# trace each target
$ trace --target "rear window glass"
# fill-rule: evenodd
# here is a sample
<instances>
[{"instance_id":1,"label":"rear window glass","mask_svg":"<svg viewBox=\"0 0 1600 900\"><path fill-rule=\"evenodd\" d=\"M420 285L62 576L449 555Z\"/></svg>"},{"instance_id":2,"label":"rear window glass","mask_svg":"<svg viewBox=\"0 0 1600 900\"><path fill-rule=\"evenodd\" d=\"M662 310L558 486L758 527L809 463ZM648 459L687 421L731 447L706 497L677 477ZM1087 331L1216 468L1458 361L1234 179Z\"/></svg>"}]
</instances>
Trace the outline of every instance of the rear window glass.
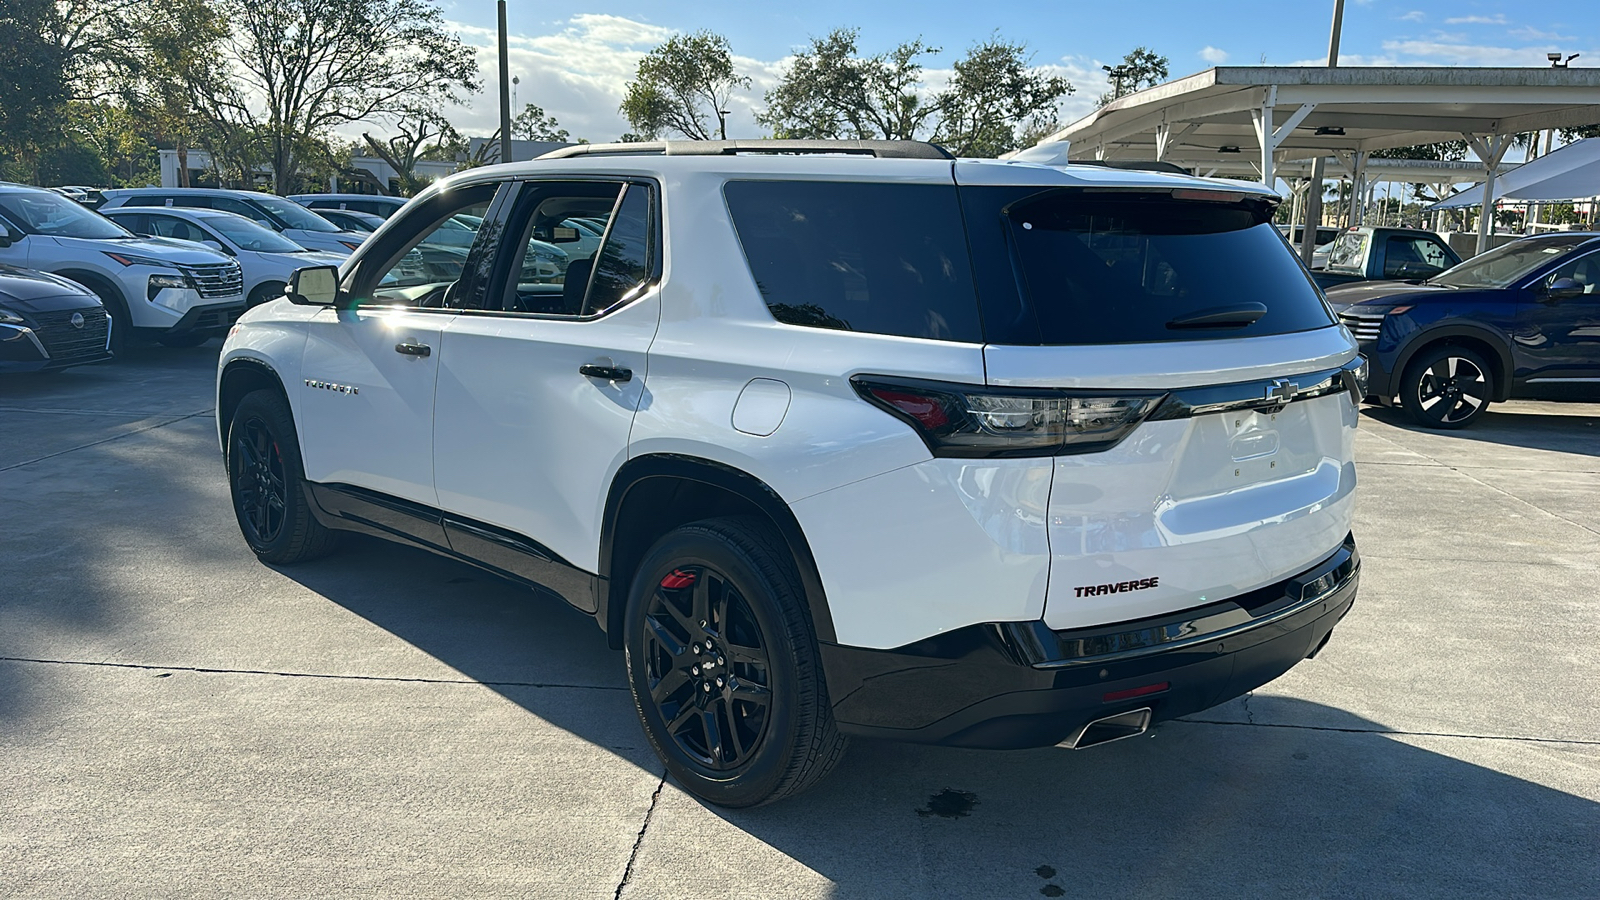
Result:
<instances>
[{"instance_id":1,"label":"rear window glass","mask_svg":"<svg viewBox=\"0 0 1600 900\"><path fill-rule=\"evenodd\" d=\"M1174 341L1255 336L1308 330L1333 324L1322 299L1282 237L1257 211L1234 205L1143 196L1089 198L1073 192L1057 191L1024 198L1004 210L1026 295L1042 345L1068 345ZM1254 309L1253 320L1245 324L1237 311ZM979 266L1001 264L979 256ZM1219 322L1195 328L1194 322Z\"/></svg>"},{"instance_id":2,"label":"rear window glass","mask_svg":"<svg viewBox=\"0 0 1600 900\"><path fill-rule=\"evenodd\" d=\"M737 181L726 184L725 195L738 236L760 293L776 319L787 324L963 342L982 342L982 332L955 186L824 182Z\"/></svg>"},{"instance_id":3,"label":"rear window glass","mask_svg":"<svg viewBox=\"0 0 1600 900\"><path fill-rule=\"evenodd\" d=\"M1370 233L1362 231L1350 231L1342 234L1335 239L1327 255L1326 269L1339 270L1364 274L1366 265L1367 252L1370 241Z\"/></svg>"}]
</instances>

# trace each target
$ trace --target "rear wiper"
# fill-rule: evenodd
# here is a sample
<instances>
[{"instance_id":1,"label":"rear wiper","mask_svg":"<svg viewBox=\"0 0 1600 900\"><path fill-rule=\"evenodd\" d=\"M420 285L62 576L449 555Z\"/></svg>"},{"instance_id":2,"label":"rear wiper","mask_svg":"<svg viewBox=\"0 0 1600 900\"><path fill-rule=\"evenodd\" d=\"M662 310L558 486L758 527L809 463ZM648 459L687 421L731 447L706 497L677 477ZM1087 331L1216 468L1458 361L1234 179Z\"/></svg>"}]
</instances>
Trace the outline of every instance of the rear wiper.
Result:
<instances>
[{"instance_id":1,"label":"rear wiper","mask_svg":"<svg viewBox=\"0 0 1600 900\"><path fill-rule=\"evenodd\" d=\"M1260 303L1243 303L1234 306L1209 308L1172 319L1165 324L1170 329L1245 327L1252 324L1268 312L1267 306Z\"/></svg>"}]
</instances>

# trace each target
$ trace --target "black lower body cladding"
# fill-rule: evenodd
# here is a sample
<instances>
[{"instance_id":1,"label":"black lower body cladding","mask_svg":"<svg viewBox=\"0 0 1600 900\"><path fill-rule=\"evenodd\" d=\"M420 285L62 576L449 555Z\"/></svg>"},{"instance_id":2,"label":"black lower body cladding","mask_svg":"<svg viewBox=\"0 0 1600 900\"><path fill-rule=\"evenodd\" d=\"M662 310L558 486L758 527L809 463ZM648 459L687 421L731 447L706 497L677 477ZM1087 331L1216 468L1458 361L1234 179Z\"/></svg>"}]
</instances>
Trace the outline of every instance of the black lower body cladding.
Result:
<instances>
[{"instance_id":1,"label":"black lower body cladding","mask_svg":"<svg viewBox=\"0 0 1600 900\"><path fill-rule=\"evenodd\" d=\"M1355 601L1361 563L1351 538L1333 554L1294 577L1236 598L1169 615L1086 629L1053 631L1040 622L973 625L893 650L874 650L823 643L822 657L838 726L847 735L996 750L1057 745L1091 721L1143 707L1152 709L1152 721L1167 720L1209 708L1268 683L1318 651Z\"/></svg>"}]
</instances>

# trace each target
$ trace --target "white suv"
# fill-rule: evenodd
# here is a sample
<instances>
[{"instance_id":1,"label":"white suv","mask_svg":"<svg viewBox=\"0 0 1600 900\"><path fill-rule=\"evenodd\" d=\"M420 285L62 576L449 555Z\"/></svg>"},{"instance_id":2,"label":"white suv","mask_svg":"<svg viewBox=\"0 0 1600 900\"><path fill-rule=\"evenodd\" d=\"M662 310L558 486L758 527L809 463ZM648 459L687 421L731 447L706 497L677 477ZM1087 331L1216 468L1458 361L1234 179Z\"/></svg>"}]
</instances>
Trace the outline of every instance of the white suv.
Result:
<instances>
[{"instance_id":1,"label":"white suv","mask_svg":"<svg viewBox=\"0 0 1600 900\"><path fill-rule=\"evenodd\" d=\"M937 146L916 143L674 142L569 148L531 162L474 169L424 191L342 267L298 271L285 298L249 311L224 346L218 384L218 419L238 520L249 544L264 561L289 564L328 552L340 530L371 533L451 556L556 594L594 617L624 658L645 732L674 777L717 805L750 806L790 795L823 776L852 735L985 748L1083 747L1141 733L1153 722L1198 711L1262 685L1319 650L1354 600L1360 563L1351 536L1359 366L1354 346L1270 221L1277 198L1255 186L1103 168L953 159ZM430 268L432 230L462 214L485 222L463 265ZM601 223L604 241L553 277L526 262L531 245L580 246L576 219Z\"/></svg>"},{"instance_id":2,"label":"white suv","mask_svg":"<svg viewBox=\"0 0 1600 900\"><path fill-rule=\"evenodd\" d=\"M88 287L100 298L111 318L110 347L115 352L134 334L149 337L171 346L194 346L225 331L245 308L242 273L238 263L223 254L186 242L142 237L58 193L20 185L0 184L0 263L53 273Z\"/></svg>"}]
</instances>

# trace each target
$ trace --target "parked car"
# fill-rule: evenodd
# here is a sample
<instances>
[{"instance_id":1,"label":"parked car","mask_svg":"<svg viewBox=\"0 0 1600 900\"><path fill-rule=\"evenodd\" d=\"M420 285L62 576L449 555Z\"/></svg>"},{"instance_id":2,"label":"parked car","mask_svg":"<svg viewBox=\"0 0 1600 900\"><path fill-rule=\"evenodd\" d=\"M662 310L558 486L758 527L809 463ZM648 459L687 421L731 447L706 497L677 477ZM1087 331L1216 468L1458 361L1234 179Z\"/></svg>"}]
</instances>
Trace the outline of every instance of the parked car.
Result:
<instances>
[{"instance_id":1,"label":"parked car","mask_svg":"<svg viewBox=\"0 0 1600 900\"><path fill-rule=\"evenodd\" d=\"M317 214L349 232L364 234L371 234L386 220L382 217L374 214L352 210L318 209Z\"/></svg>"},{"instance_id":2,"label":"parked car","mask_svg":"<svg viewBox=\"0 0 1600 900\"><path fill-rule=\"evenodd\" d=\"M60 186L49 189L93 209L97 209L103 203L105 198L99 189L85 186Z\"/></svg>"},{"instance_id":3,"label":"parked car","mask_svg":"<svg viewBox=\"0 0 1600 900\"><path fill-rule=\"evenodd\" d=\"M18 185L0 184L0 262L57 274L87 287L99 297L115 322L112 332L112 349L135 335L153 338L168 346L193 346L226 330L245 308L242 273L238 263L224 254L188 243L139 237L107 218L52 191Z\"/></svg>"},{"instance_id":4,"label":"parked car","mask_svg":"<svg viewBox=\"0 0 1600 900\"><path fill-rule=\"evenodd\" d=\"M42 272L0 264L0 372L57 370L109 359L110 319L103 305L95 294L77 283Z\"/></svg>"},{"instance_id":5,"label":"parked car","mask_svg":"<svg viewBox=\"0 0 1600 900\"><path fill-rule=\"evenodd\" d=\"M1443 273L1415 284L1363 283L1329 289L1326 298L1355 337L1370 368L1369 401L1403 407L1417 423L1430 428L1461 428L1476 420L1492 402L1524 398L1600 400L1600 233L1563 232L1519 239L1475 257Z\"/></svg>"},{"instance_id":6,"label":"parked car","mask_svg":"<svg viewBox=\"0 0 1600 900\"><path fill-rule=\"evenodd\" d=\"M1315 230L1314 246L1319 249L1327 247L1340 235L1342 229L1332 226L1317 226ZM1284 237L1286 242L1293 248L1298 248L1304 232L1304 226L1277 225L1277 229Z\"/></svg>"},{"instance_id":7,"label":"parked car","mask_svg":"<svg viewBox=\"0 0 1600 900\"><path fill-rule=\"evenodd\" d=\"M559 596L593 617L620 651L647 738L678 783L711 803L746 807L791 795L823 777L852 735L983 748L1099 745L1243 694L1319 651L1354 600L1360 564L1352 536L1356 403L1364 391L1356 348L1270 223L1278 198L1259 186L1099 167L963 160L922 142L746 142L584 145L533 161L468 170L425 190L341 267L299 269L284 298L250 310L224 346L218 376L218 421L237 520L249 548L275 566L330 553L341 531L366 532L445 554ZM487 218L456 277L431 281L404 272L407 249L461 215ZM574 246L565 219L599 218L606 240L590 257L572 251L557 282L525 278L530 241Z\"/></svg>"},{"instance_id":8,"label":"parked car","mask_svg":"<svg viewBox=\"0 0 1600 900\"><path fill-rule=\"evenodd\" d=\"M282 197L253 191L201 188L141 188L104 191L107 199L100 211L124 207L162 207L212 209L239 214L275 231L304 248L347 255L361 244L365 235L346 231L300 205Z\"/></svg>"},{"instance_id":9,"label":"parked car","mask_svg":"<svg viewBox=\"0 0 1600 900\"><path fill-rule=\"evenodd\" d=\"M391 216L406 204L408 198L380 195L354 194L349 193L291 194L289 199L320 213L324 210L345 210L375 215L385 219Z\"/></svg>"},{"instance_id":10,"label":"parked car","mask_svg":"<svg viewBox=\"0 0 1600 900\"><path fill-rule=\"evenodd\" d=\"M1356 226L1343 231L1329 249L1324 267L1311 272L1314 280L1324 291L1337 285L1370 280L1422 280L1461 263L1461 257L1438 235L1424 230L1388 227Z\"/></svg>"},{"instance_id":11,"label":"parked car","mask_svg":"<svg viewBox=\"0 0 1600 900\"><path fill-rule=\"evenodd\" d=\"M233 257L241 266L246 304L251 307L281 295L289 277L295 269L313 265L339 265L344 259L342 255L307 250L278 233L240 215L216 210L175 207L120 207L106 210L106 216L136 234L162 237L202 244Z\"/></svg>"}]
</instances>

